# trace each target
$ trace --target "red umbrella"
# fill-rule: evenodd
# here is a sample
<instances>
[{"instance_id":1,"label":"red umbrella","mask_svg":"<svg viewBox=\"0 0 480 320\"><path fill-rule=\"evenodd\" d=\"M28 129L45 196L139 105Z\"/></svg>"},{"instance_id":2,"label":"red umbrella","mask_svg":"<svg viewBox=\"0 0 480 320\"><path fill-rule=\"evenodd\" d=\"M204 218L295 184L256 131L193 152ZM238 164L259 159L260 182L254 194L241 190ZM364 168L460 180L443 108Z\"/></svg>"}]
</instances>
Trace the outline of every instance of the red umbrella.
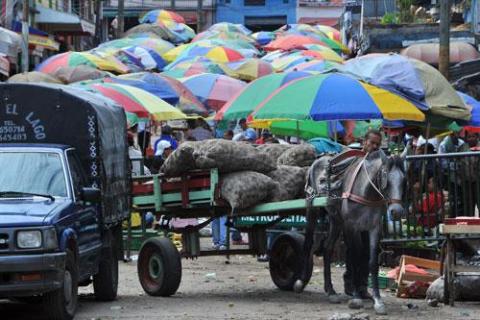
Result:
<instances>
[{"instance_id":1,"label":"red umbrella","mask_svg":"<svg viewBox=\"0 0 480 320\"><path fill-rule=\"evenodd\" d=\"M304 45L313 44L321 44L319 45L325 44L321 40L317 40L317 39L305 36L299 35L286 35L278 38L270 43L264 47L266 51L282 50L286 51L301 47Z\"/></svg>"}]
</instances>

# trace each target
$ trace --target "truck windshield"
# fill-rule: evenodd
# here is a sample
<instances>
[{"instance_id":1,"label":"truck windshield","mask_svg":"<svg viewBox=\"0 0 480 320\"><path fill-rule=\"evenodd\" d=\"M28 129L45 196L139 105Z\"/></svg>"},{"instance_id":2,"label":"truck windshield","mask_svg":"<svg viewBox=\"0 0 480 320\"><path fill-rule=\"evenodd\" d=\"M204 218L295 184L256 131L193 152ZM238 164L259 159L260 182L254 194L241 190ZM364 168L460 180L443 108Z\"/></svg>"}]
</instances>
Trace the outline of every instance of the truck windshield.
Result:
<instances>
[{"instance_id":1,"label":"truck windshield","mask_svg":"<svg viewBox=\"0 0 480 320\"><path fill-rule=\"evenodd\" d=\"M49 195L59 197L67 197L66 183L61 159L59 154L42 152L0 152L0 193L17 193Z\"/></svg>"}]
</instances>

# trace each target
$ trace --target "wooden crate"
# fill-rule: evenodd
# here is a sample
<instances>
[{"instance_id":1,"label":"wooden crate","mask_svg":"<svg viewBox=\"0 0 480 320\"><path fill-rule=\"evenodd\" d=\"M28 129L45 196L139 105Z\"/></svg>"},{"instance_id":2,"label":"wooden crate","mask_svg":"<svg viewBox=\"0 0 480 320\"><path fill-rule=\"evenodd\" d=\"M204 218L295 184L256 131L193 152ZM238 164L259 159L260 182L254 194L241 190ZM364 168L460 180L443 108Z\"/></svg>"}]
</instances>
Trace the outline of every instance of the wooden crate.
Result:
<instances>
[{"instance_id":1,"label":"wooden crate","mask_svg":"<svg viewBox=\"0 0 480 320\"><path fill-rule=\"evenodd\" d=\"M407 289L410 284L415 281L420 281L430 283L437 279L440 275L440 267L441 265L439 261L432 260L426 259L403 255L400 261L400 269L398 277L396 281L398 285L397 293L397 297L400 297L408 293ZM407 271L405 266L410 264L424 269L430 274L426 275L419 274Z\"/></svg>"}]
</instances>

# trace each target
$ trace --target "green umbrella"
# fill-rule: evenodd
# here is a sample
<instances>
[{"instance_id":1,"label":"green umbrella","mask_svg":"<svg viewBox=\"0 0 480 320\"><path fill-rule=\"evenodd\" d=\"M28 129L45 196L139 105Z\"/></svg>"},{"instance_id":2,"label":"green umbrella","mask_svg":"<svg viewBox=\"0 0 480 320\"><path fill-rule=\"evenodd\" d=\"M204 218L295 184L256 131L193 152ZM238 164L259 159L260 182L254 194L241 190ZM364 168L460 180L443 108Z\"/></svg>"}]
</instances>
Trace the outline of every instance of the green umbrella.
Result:
<instances>
[{"instance_id":1,"label":"green umbrella","mask_svg":"<svg viewBox=\"0 0 480 320\"><path fill-rule=\"evenodd\" d=\"M307 140L320 137L329 137L329 133L328 122L322 121L304 121L287 120L283 121L273 121L269 128L271 133L273 134L289 136L293 136Z\"/></svg>"}]
</instances>

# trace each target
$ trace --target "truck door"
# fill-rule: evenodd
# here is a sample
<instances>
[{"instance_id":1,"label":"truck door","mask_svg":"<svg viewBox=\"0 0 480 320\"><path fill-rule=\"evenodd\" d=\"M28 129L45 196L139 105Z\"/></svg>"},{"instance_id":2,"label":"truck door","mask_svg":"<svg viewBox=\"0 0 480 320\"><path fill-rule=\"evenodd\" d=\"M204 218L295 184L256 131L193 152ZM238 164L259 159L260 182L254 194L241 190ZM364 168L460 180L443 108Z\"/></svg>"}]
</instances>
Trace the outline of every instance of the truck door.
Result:
<instances>
[{"instance_id":1,"label":"truck door","mask_svg":"<svg viewBox=\"0 0 480 320\"><path fill-rule=\"evenodd\" d=\"M101 234L99 216L98 212L99 208L99 204L88 204L83 201L81 191L83 187L87 187L86 183L86 179L78 158L73 150L67 150L67 159L71 177L74 200L74 210L75 220L74 225L78 238L78 243L80 263L80 276L91 274L95 269L97 264L96 261L99 256L102 244L101 239Z\"/></svg>"}]
</instances>

